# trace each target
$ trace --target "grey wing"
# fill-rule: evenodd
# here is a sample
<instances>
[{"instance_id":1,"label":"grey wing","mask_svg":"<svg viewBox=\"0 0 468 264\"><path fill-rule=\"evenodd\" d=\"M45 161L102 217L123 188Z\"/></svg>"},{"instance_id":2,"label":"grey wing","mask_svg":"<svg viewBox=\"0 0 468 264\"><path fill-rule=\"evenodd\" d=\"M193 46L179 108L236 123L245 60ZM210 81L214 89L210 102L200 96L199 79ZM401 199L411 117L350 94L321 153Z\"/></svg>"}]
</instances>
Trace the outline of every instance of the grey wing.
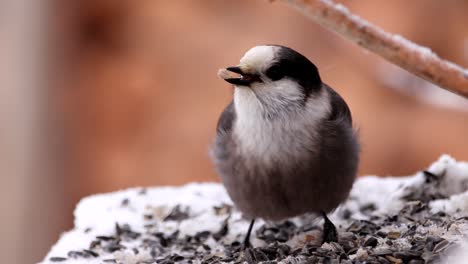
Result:
<instances>
[{"instance_id":1,"label":"grey wing","mask_svg":"<svg viewBox=\"0 0 468 264\"><path fill-rule=\"evenodd\" d=\"M225 108L220 117L217 124L217 132L220 133L226 133L230 132L233 126L234 121L236 117L236 115L233 101L231 101L229 105Z\"/></svg>"},{"instance_id":2,"label":"grey wing","mask_svg":"<svg viewBox=\"0 0 468 264\"><path fill-rule=\"evenodd\" d=\"M332 112L330 113L329 120L334 120L345 121L349 122L349 125L352 125L352 119L350 110L348 106L344 100L338 93L328 86L324 84L324 87L329 91L332 108Z\"/></svg>"}]
</instances>

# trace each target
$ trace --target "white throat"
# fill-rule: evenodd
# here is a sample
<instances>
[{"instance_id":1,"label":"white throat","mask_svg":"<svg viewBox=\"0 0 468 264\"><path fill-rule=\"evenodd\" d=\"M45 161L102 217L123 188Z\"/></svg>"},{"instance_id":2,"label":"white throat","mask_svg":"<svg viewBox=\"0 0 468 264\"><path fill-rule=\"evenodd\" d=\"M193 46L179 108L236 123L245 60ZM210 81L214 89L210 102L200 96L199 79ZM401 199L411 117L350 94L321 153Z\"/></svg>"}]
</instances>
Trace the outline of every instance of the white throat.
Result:
<instances>
[{"instance_id":1,"label":"white throat","mask_svg":"<svg viewBox=\"0 0 468 264\"><path fill-rule=\"evenodd\" d=\"M257 93L262 93L261 89L252 89L245 87L236 87L234 94L234 101L236 112L236 120L234 126L234 136L242 154L256 160L260 159L266 165L300 160L300 155L306 150L313 153L318 143L317 137L320 123L331 111L330 99L327 89L322 89L318 94L310 96L303 106L303 100L295 100L298 95L294 94L297 89L287 89L286 85L295 85L290 81L286 79L283 83L279 83L277 88L269 86L268 89L278 89L282 91L274 93L270 90L269 95ZM266 114L277 109L275 118L271 119L266 118ZM284 100L280 98L288 98L292 100ZM259 98L264 102L260 103Z\"/></svg>"}]
</instances>

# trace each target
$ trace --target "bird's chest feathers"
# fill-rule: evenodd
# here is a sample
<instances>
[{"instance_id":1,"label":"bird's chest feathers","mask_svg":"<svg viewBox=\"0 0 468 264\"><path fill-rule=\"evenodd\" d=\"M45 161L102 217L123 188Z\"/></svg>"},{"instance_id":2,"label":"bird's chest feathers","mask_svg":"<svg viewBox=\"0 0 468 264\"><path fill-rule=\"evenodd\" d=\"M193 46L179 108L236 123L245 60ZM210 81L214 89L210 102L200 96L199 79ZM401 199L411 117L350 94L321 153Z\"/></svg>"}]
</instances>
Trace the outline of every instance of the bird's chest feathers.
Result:
<instances>
[{"instance_id":1,"label":"bird's chest feathers","mask_svg":"<svg viewBox=\"0 0 468 264\"><path fill-rule=\"evenodd\" d=\"M261 164L269 166L295 164L308 160L319 152L318 147L320 143L320 131L321 125L330 112L331 108L328 93L323 89L315 96L310 96L304 106L303 101L293 100L298 96L290 93L285 95L284 89L272 96L262 95L258 93L254 93L247 89L235 89L234 102L236 114L236 118L233 129L233 134L238 154L257 165Z\"/></svg>"},{"instance_id":2,"label":"bird's chest feathers","mask_svg":"<svg viewBox=\"0 0 468 264\"><path fill-rule=\"evenodd\" d=\"M308 158L316 151L318 143L317 127L319 122L312 117L300 114L291 114L277 117L271 120L265 117L264 113L259 105L253 104L246 104L238 108L236 121L234 127L234 136L238 150L242 156L248 158L249 162L262 163L266 165L279 164L287 164L296 163Z\"/></svg>"},{"instance_id":3,"label":"bird's chest feathers","mask_svg":"<svg viewBox=\"0 0 468 264\"><path fill-rule=\"evenodd\" d=\"M235 135L238 148L239 146L239 151L245 156L266 161L274 161L278 162L287 159L298 158L303 150L311 146L312 141L311 138L305 137L302 132L294 129L288 128L281 124L270 123L262 121L251 122L239 120L235 128Z\"/></svg>"}]
</instances>

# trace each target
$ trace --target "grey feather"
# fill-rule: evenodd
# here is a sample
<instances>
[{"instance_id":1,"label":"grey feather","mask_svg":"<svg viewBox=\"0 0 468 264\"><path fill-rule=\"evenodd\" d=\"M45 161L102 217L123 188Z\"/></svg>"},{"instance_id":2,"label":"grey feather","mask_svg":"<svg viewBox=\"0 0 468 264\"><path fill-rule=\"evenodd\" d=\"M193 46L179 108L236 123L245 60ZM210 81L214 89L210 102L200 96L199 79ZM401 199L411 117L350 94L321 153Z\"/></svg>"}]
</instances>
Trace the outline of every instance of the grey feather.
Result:
<instances>
[{"instance_id":1,"label":"grey feather","mask_svg":"<svg viewBox=\"0 0 468 264\"><path fill-rule=\"evenodd\" d=\"M234 104L232 100L226 108L225 108L220 117L217 124L217 133L227 133L231 131L235 117L235 115Z\"/></svg>"}]
</instances>

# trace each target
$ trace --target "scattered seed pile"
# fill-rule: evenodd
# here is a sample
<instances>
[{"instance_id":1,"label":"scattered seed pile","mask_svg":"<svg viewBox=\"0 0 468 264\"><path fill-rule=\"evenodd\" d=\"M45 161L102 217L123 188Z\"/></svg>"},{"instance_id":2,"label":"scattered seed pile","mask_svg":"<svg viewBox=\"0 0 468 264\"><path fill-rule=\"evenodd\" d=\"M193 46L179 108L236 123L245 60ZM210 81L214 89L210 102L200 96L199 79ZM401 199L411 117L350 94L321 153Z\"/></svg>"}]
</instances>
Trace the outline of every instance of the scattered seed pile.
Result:
<instances>
[{"instance_id":1,"label":"scattered seed pile","mask_svg":"<svg viewBox=\"0 0 468 264\"><path fill-rule=\"evenodd\" d=\"M86 198L78 206L75 212L75 229L63 235L42 263L122 263L126 264L169 263L366 263L455 263L447 259L462 249L462 242L468 235L468 163L457 162L446 155L428 169L410 177L394 178L363 177L356 181L348 200L329 217L337 225L340 241L321 244L321 220L312 216L305 216L278 223L257 222L252 237L253 248L242 250L240 244L249 224L233 207L222 186L215 184L192 184L177 188L134 189Z\"/></svg>"}]
</instances>

